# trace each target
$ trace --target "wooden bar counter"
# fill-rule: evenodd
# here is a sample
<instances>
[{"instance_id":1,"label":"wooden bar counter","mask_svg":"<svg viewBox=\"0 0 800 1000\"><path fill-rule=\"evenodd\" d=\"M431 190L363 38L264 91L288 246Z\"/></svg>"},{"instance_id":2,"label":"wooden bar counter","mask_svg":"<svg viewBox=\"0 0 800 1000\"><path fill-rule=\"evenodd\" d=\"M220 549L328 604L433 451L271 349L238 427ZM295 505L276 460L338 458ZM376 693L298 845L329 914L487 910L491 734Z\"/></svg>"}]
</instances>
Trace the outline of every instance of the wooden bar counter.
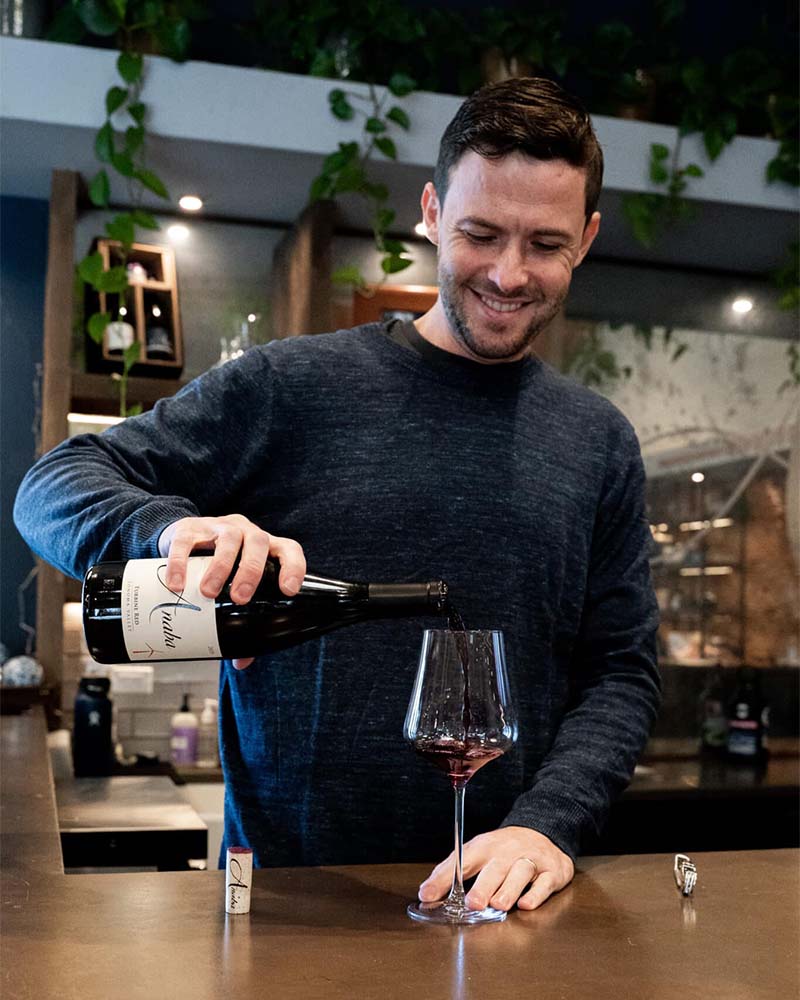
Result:
<instances>
[{"instance_id":1,"label":"wooden bar counter","mask_svg":"<svg viewBox=\"0 0 800 1000\"><path fill-rule=\"evenodd\" d=\"M6 847L2 894L2 974L0 994L4 1000L53 997L62 1000L160 1000L263 997L285 1000L335 1000L339 998L454 998L531 997L537 1000L686 1000L791 1000L800 990L799 942L800 852L793 849L695 854L699 880L692 899L684 900L674 885L671 855L598 857L582 860L573 883L536 912L512 912L505 923L460 929L414 924L404 910L429 866L416 865L264 870L255 873L250 915L225 916L222 872L65 875L22 858L13 864L21 830L18 820Z\"/></svg>"}]
</instances>

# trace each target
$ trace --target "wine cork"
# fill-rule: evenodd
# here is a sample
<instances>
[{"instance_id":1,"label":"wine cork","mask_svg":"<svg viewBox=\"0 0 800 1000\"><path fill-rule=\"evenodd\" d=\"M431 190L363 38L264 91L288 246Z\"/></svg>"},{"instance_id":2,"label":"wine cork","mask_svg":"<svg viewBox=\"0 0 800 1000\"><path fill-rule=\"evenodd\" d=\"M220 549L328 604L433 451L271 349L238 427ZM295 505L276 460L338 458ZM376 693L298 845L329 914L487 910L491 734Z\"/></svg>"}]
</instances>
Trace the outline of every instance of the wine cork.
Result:
<instances>
[{"instance_id":1,"label":"wine cork","mask_svg":"<svg viewBox=\"0 0 800 1000\"><path fill-rule=\"evenodd\" d=\"M244 914L249 912L250 906L253 863L253 851L249 848L236 846L228 848L226 862L225 911L230 914Z\"/></svg>"}]
</instances>

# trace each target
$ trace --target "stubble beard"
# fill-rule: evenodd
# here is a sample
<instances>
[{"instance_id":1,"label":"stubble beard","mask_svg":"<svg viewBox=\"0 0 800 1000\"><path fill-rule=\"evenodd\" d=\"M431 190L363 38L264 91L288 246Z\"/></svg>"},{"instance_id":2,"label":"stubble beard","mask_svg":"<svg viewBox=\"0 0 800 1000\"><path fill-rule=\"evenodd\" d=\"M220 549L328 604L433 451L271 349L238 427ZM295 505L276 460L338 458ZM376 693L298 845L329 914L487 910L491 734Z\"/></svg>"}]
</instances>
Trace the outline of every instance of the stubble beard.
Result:
<instances>
[{"instance_id":1,"label":"stubble beard","mask_svg":"<svg viewBox=\"0 0 800 1000\"><path fill-rule=\"evenodd\" d=\"M513 359L528 351L536 338L558 313L566 297L566 293L554 299L542 299L538 302L536 311L531 321L523 331L510 337L499 323L492 341L477 336L467 321L463 298L473 293L455 280L452 274L440 267L438 278L440 299L454 338L467 348L472 355L490 361Z\"/></svg>"}]
</instances>

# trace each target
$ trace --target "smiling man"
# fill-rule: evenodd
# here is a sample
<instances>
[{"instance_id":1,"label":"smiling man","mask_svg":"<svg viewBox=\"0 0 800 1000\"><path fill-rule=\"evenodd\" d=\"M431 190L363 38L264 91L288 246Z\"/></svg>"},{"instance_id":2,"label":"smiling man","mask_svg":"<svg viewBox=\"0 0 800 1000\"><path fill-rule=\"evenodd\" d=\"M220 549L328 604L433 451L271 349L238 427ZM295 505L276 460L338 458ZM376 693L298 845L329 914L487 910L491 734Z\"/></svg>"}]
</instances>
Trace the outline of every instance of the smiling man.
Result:
<instances>
[{"instance_id":1,"label":"smiling man","mask_svg":"<svg viewBox=\"0 0 800 1000\"><path fill-rule=\"evenodd\" d=\"M201 590L216 596L239 556L231 597L248 602L270 553L281 561L280 585L286 594L297 593L308 563L321 575L377 580L446 579L467 626L503 629L520 731L518 746L472 779L463 870L475 878L468 905L534 908L570 881L581 844L600 830L610 803L628 782L660 703L655 653L656 610L647 558L650 535L643 504L644 475L638 444L628 421L605 400L548 369L529 348L564 302L572 276L598 232L602 155L587 114L578 102L548 80L526 79L487 87L465 101L443 136L434 180L424 188L422 203L429 238L438 246L439 300L416 324L393 321L324 335L276 340L200 377L172 398L100 435L72 438L39 460L21 486L14 518L35 552L77 577L99 560L166 556L169 586L182 587L189 554L198 547L215 548ZM252 847L258 866L434 860L446 855L452 834L445 783L402 745L401 731L420 643L419 622L365 623L254 661L223 662L220 675L221 756L226 783L225 842ZM451 886L454 859L448 854L419 888L422 900L439 900Z\"/></svg>"}]
</instances>

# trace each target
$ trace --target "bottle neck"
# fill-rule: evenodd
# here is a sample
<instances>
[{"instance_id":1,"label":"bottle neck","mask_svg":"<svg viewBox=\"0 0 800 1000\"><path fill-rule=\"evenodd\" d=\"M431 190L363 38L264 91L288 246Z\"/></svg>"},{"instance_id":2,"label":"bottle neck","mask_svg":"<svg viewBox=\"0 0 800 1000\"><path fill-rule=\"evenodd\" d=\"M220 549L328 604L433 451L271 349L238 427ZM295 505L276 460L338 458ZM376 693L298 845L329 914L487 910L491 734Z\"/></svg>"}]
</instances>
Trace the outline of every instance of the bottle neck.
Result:
<instances>
[{"instance_id":1,"label":"bottle neck","mask_svg":"<svg viewBox=\"0 0 800 1000\"><path fill-rule=\"evenodd\" d=\"M418 607L440 612L445 609L447 598L447 585L442 581L434 581L411 583L373 583L349 582L322 577L311 574L306 576L300 589L301 594L330 597L338 599L361 601L375 608L398 608Z\"/></svg>"}]
</instances>

